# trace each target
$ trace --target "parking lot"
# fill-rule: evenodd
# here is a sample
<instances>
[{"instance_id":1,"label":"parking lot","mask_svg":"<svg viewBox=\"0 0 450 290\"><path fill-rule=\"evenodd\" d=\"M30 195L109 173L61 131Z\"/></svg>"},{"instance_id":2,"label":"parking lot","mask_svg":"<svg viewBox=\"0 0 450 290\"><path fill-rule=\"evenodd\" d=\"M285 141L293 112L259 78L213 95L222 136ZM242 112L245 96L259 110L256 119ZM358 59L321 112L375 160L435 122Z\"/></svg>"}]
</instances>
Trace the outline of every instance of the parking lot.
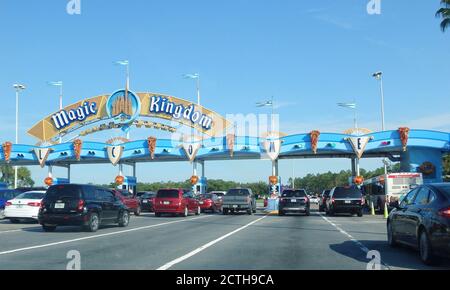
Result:
<instances>
[{"instance_id":1,"label":"parking lot","mask_svg":"<svg viewBox=\"0 0 450 290\"><path fill-rule=\"evenodd\" d=\"M371 259L367 259L367 251L379 251L382 263L381 269L450 269L450 263L446 260L438 267L428 267L421 263L419 256L415 251L403 247L392 249L387 245L385 219L381 216L366 216L362 218L345 216L326 217L318 213L314 206L310 217L300 216L279 216L266 213L260 209L255 215L238 215L204 214L200 216L156 218L153 214L144 214L138 217L132 216L129 228L104 227L94 234L80 231L78 227L59 228L55 233L44 233L39 225L31 223L23 224L12 224L7 221L0 221L0 269L44 269L65 270L70 260L67 256L70 250L79 251L81 259L81 269L126 269L231 270L339 269L365 270Z\"/></svg>"}]
</instances>

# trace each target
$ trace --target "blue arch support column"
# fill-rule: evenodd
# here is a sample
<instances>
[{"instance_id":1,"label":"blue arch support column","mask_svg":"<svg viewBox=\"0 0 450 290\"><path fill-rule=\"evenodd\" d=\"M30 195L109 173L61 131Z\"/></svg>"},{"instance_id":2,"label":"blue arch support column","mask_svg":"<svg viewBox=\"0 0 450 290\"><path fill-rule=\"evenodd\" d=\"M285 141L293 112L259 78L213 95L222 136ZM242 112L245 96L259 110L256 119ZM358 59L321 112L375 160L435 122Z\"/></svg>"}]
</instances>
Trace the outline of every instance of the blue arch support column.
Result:
<instances>
[{"instance_id":1,"label":"blue arch support column","mask_svg":"<svg viewBox=\"0 0 450 290\"><path fill-rule=\"evenodd\" d=\"M424 183L436 183L443 182L443 169L442 162L443 154L441 150L436 148L414 147L408 147L408 151L401 153L401 170L404 172L420 172L419 168L422 164L426 162L430 162L434 165L436 170L433 174L429 175L423 175Z\"/></svg>"}]
</instances>

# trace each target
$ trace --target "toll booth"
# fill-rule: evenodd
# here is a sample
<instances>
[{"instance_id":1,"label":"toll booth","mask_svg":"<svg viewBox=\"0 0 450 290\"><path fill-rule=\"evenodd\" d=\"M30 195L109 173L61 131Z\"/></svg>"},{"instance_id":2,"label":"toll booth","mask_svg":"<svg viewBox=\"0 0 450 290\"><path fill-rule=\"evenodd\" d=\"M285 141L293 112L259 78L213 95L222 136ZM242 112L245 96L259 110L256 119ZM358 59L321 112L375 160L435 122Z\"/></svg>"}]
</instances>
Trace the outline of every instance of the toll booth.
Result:
<instances>
[{"instance_id":1,"label":"toll booth","mask_svg":"<svg viewBox=\"0 0 450 290\"><path fill-rule=\"evenodd\" d=\"M201 179L200 177L198 183L193 186L192 190L196 195L203 194L207 193L207 179L206 177L202 177Z\"/></svg>"},{"instance_id":2,"label":"toll booth","mask_svg":"<svg viewBox=\"0 0 450 290\"><path fill-rule=\"evenodd\" d=\"M122 190L126 190L133 193L133 195L136 195L137 191L137 178L135 177L130 176L126 176L124 177L124 181L121 185L117 186L117 189Z\"/></svg>"}]
</instances>

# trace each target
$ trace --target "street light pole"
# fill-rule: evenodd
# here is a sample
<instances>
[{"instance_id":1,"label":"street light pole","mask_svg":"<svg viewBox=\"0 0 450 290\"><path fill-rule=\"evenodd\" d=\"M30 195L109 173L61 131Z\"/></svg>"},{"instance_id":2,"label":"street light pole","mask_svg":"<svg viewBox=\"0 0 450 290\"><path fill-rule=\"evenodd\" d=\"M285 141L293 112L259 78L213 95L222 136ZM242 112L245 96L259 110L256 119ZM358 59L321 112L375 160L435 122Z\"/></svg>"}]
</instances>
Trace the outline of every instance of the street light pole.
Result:
<instances>
[{"instance_id":1,"label":"street light pole","mask_svg":"<svg viewBox=\"0 0 450 290\"><path fill-rule=\"evenodd\" d=\"M384 105L385 107L384 96L383 77L383 72L381 71L379 71L375 73L374 72L373 77L380 82L380 86L381 106L381 111L382 125L382 129L383 133L386 129L385 124L385 112ZM387 174L387 161L385 157L383 160L385 174Z\"/></svg>"},{"instance_id":2,"label":"street light pole","mask_svg":"<svg viewBox=\"0 0 450 290\"><path fill-rule=\"evenodd\" d=\"M201 102L200 85L200 75L199 73L195 73L193 74L186 74L182 76L187 79L191 79L196 80L197 100L197 105L200 106L201 106Z\"/></svg>"},{"instance_id":3,"label":"street light pole","mask_svg":"<svg viewBox=\"0 0 450 290\"><path fill-rule=\"evenodd\" d=\"M24 85L20 84L14 84L13 86L16 92L16 130L15 135L16 133L15 140L15 144L18 144L19 142L19 95L20 91L25 90L26 87ZM14 182L14 188L17 188L18 186L18 168L16 165L14 168L15 173Z\"/></svg>"},{"instance_id":4,"label":"street light pole","mask_svg":"<svg viewBox=\"0 0 450 290\"><path fill-rule=\"evenodd\" d=\"M63 82L61 81L51 81L53 82L48 82L48 85L56 87L59 87L59 109L60 111L63 110ZM62 141L62 137L63 136L59 135L59 142L61 145Z\"/></svg>"}]
</instances>

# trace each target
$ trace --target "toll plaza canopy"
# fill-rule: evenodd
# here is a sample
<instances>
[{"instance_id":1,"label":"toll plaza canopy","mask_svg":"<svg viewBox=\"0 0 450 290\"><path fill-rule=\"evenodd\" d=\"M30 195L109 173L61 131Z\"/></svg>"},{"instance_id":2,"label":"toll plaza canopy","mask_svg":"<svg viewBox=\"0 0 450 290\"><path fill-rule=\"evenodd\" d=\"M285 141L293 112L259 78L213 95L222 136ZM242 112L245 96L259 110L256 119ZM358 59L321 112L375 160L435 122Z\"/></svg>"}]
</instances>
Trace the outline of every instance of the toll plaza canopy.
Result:
<instances>
[{"instance_id":1,"label":"toll plaza canopy","mask_svg":"<svg viewBox=\"0 0 450 290\"><path fill-rule=\"evenodd\" d=\"M239 136L225 132L231 126L229 121L212 111L178 98L152 93L134 93L125 88L110 95L103 95L83 100L46 117L30 129L29 133L41 141L36 145L13 144L4 140L0 149L0 163L22 166L40 165L41 167L50 166L69 166L75 164L134 164L143 162L185 161L198 162L217 160L268 159L274 160L300 158L347 158L354 159L378 157L386 157L393 161L401 162L403 172L423 172L428 182L442 181L442 155L450 150L450 133L406 128L382 132L368 132L356 135L352 134L326 133L315 130L308 133L284 136L268 133L266 137ZM149 117L175 121L204 133L202 138L183 140L160 139L150 136L144 140L133 141L123 138L102 142L91 142L82 137L102 130L119 128L126 132L133 126L138 127L163 129L171 132L176 130L170 126L138 119ZM58 143L56 139L87 126L95 126L78 134L72 142Z\"/></svg>"}]
</instances>

